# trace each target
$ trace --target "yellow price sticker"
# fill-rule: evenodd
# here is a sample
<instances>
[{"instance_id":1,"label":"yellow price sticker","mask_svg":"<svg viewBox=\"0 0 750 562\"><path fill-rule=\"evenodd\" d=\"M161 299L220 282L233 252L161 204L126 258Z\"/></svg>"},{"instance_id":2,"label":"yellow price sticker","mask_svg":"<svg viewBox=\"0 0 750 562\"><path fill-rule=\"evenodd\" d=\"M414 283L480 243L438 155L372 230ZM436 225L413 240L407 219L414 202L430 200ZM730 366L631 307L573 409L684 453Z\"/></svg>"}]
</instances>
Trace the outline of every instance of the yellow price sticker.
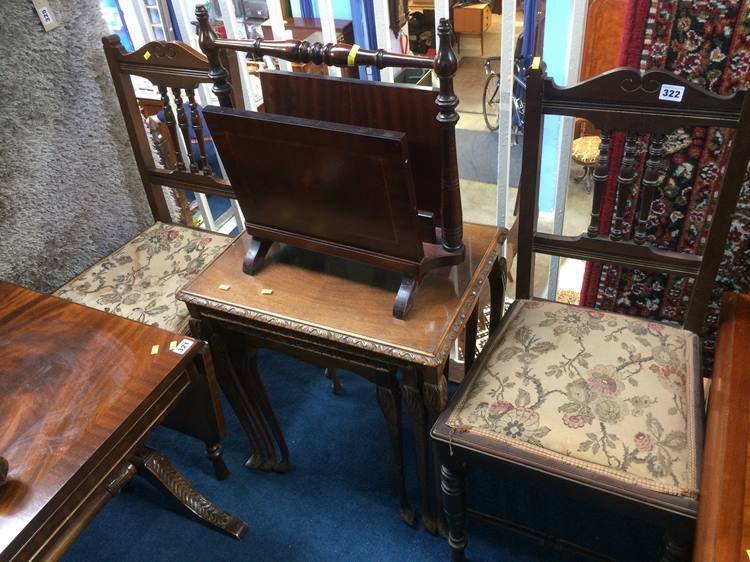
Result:
<instances>
[{"instance_id":1,"label":"yellow price sticker","mask_svg":"<svg viewBox=\"0 0 750 562\"><path fill-rule=\"evenodd\" d=\"M350 66L354 66L356 56L360 48L358 45L354 44L351 48L349 53L347 57L347 65Z\"/></svg>"}]
</instances>

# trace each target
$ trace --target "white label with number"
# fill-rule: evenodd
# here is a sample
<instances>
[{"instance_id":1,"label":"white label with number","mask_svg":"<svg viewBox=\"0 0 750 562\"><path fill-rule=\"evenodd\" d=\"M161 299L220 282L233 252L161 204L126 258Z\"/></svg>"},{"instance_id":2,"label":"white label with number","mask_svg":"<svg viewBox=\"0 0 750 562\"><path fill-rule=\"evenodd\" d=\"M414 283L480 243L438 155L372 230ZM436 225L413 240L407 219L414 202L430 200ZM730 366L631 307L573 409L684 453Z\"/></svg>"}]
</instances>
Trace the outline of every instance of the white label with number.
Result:
<instances>
[{"instance_id":1,"label":"white label with number","mask_svg":"<svg viewBox=\"0 0 750 562\"><path fill-rule=\"evenodd\" d=\"M49 6L49 0L31 0L36 10L45 31L50 32L61 24Z\"/></svg>"},{"instance_id":2,"label":"white label with number","mask_svg":"<svg viewBox=\"0 0 750 562\"><path fill-rule=\"evenodd\" d=\"M190 339L183 339L172 351L178 354L182 355L189 350L193 343Z\"/></svg>"},{"instance_id":3,"label":"white label with number","mask_svg":"<svg viewBox=\"0 0 750 562\"><path fill-rule=\"evenodd\" d=\"M663 84L659 92L659 100L663 100L675 102L681 102L684 93L685 87L680 85L675 85Z\"/></svg>"}]
</instances>

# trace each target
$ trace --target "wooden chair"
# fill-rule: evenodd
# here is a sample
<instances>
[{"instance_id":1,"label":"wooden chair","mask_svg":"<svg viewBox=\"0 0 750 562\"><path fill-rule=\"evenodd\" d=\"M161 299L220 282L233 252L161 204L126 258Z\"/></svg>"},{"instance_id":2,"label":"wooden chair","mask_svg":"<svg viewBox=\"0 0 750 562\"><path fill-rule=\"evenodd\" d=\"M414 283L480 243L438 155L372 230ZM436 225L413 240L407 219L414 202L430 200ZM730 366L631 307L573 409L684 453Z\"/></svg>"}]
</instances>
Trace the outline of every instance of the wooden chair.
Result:
<instances>
[{"instance_id":1,"label":"wooden chair","mask_svg":"<svg viewBox=\"0 0 750 562\"><path fill-rule=\"evenodd\" d=\"M166 188L233 197L233 191L228 183L216 178L209 165L195 92L200 83L207 82L208 65L205 56L179 42L152 42L131 53L125 52L117 35L103 37L104 49L146 195L156 223L57 290L55 296L179 333L190 333L189 316L186 306L175 298L176 291L190 280L232 241L232 237L173 222L165 194ZM208 381L205 388L196 388L168 418L166 424L201 438L206 444L206 454L213 461L218 477L226 477L228 472L221 458L222 452L220 441L226 431L220 409L213 368L207 354L205 360ZM132 80L133 76L145 78L157 86L161 96L159 105L165 116L165 130L156 144L157 159L152 150L144 118L154 112L151 100L138 100ZM194 130L200 158L193 152L188 118ZM206 396L210 398L221 419L206 411ZM181 138L188 151L180 151ZM176 115L170 103L170 95L175 103ZM227 65L236 76L236 65ZM178 214L185 219L184 206ZM186 103L190 110L188 114L182 106ZM206 424L214 427L206 433Z\"/></svg>"},{"instance_id":2,"label":"wooden chair","mask_svg":"<svg viewBox=\"0 0 750 562\"><path fill-rule=\"evenodd\" d=\"M442 493L454 560L464 560L464 472L467 464L485 464L498 474L511 473L544 490L544 486L655 522L665 529L664 561L688 556L698 499L704 417L698 337L750 155L750 97L740 92L731 97L716 96L670 73L619 68L570 88L558 88L544 73L537 58L528 78L518 245L517 299L490 339L447 408L431 430L441 461ZM660 250L648 246L647 223L664 176L660 171L665 134L685 125L735 128L734 144L702 257ZM683 327L532 298L534 252L606 262L694 277L692 296ZM595 190L589 231L574 238L536 232L543 117L547 114L586 117L601 131L602 141L594 176ZM598 214L608 173L610 139L616 130L625 131L624 156L618 175L618 201L610 233L598 233ZM636 185L635 161L638 141L647 135L645 171ZM632 229L626 219L626 202L635 188L639 196ZM680 102L664 100L664 90L682 92Z\"/></svg>"}]
</instances>

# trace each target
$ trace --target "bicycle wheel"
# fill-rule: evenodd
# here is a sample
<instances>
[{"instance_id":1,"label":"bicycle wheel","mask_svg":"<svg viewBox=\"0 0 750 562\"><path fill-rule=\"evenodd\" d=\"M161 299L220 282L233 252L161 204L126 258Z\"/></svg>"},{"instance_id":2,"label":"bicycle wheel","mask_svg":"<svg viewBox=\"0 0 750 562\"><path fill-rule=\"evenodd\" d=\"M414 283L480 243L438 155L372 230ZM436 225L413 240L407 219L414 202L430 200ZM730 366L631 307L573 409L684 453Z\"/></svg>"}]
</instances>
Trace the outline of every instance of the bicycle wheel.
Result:
<instances>
[{"instance_id":1,"label":"bicycle wheel","mask_svg":"<svg viewBox=\"0 0 750 562\"><path fill-rule=\"evenodd\" d=\"M483 95L483 114L486 125L489 130L494 131L499 128L499 115L498 111L499 93L499 76L493 72L488 75L485 83Z\"/></svg>"}]
</instances>

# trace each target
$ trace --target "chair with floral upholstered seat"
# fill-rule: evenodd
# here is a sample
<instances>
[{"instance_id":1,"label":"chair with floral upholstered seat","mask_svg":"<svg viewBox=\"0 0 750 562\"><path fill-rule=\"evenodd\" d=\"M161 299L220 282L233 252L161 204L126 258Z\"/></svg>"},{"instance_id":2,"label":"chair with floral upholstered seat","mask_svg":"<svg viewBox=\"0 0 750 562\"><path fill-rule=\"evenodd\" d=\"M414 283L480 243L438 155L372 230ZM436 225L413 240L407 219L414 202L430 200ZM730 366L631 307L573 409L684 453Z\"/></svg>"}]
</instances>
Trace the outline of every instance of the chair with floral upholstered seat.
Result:
<instances>
[{"instance_id":1,"label":"chair with floral upholstered seat","mask_svg":"<svg viewBox=\"0 0 750 562\"><path fill-rule=\"evenodd\" d=\"M232 187L218 177L211 145L195 96L198 86L209 81L207 60L202 54L179 42L154 41L131 53L125 52L118 36L103 37L104 50L148 201L156 223L57 290L56 296L117 315L179 333L190 334L189 315L186 306L175 298L177 291L195 276L233 240L231 236L175 222L190 220L183 198L175 195L179 190L233 197ZM166 424L203 440L218 477L223 478L229 474L222 459L221 439L226 432L211 360L204 357L204 380L195 382L167 419ZM160 101L138 97L148 80L159 95ZM157 130L148 130L146 116L161 110L163 123L152 119L150 125ZM237 65L227 64L232 76L237 76ZM168 203L173 198L183 205Z\"/></svg>"},{"instance_id":2,"label":"chair with floral upholstered seat","mask_svg":"<svg viewBox=\"0 0 750 562\"><path fill-rule=\"evenodd\" d=\"M715 96L670 73L619 68L570 88L559 88L546 76L537 58L526 83L526 126L521 180L516 299L431 431L440 457L442 498L449 527L449 542L455 560L463 560L466 545L464 483L466 466L489 465L499 476L512 474L540 490L551 490L613 510L634 513L665 531L664 560L680 560L689 554L699 492L704 412L699 336L734 210L750 157L750 96L738 93L731 97ZM534 252L623 265L682 276L692 293L683 326L532 298ZM657 218L651 206L661 187L664 142L670 132L689 126L709 127L707 134L733 140L733 151L723 171L723 181L701 257L652 248L649 243ZM546 113L587 118L602 132L594 179L595 189L589 230L575 238L536 232L543 119ZM618 197L610 233L599 234L599 210L611 167L617 169ZM621 160L609 150L617 145L623 152Z\"/></svg>"}]
</instances>

